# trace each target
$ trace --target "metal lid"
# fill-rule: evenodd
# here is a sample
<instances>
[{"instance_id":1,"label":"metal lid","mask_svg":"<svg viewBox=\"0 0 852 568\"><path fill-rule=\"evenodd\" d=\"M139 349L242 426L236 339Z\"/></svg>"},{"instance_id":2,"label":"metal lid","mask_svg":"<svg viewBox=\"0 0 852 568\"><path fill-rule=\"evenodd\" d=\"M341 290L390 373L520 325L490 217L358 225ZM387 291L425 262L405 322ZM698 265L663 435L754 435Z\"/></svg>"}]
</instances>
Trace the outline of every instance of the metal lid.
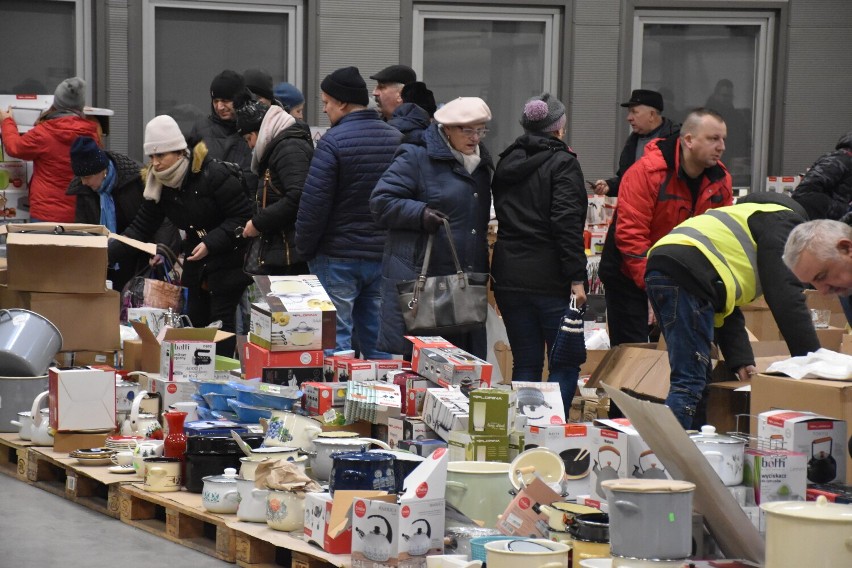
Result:
<instances>
[{"instance_id":1,"label":"metal lid","mask_svg":"<svg viewBox=\"0 0 852 568\"><path fill-rule=\"evenodd\" d=\"M701 432L689 436L694 442L699 443L732 444L745 445L745 440L726 435L718 434L715 427L710 425L705 425L701 427Z\"/></svg>"},{"instance_id":2,"label":"metal lid","mask_svg":"<svg viewBox=\"0 0 852 568\"><path fill-rule=\"evenodd\" d=\"M237 472L235 468L227 468L224 470L224 474L220 475L212 476L206 476L201 479L205 482L222 483L235 483L237 478Z\"/></svg>"},{"instance_id":3,"label":"metal lid","mask_svg":"<svg viewBox=\"0 0 852 568\"><path fill-rule=\"evenodd\" d=\"M601 486L612 491L616 491L650 493L681 493L694 491L696 487L694 483L676 480L656 479L643 479L626 478L609 480L601 482Z\"/></svg>"},{"instance_id":4,"label":"metal lid","mask_svg":"<svg viewBox=\"0 0 852 568\"><path fill-rule=\"evenodd\" d=\"M847 504L830 503L825 496L820 495L815 502L787 501L773 502L761 504L760 507L769 514L800 519L841 522L852 524L852 508Z\"/></svg>"}]
</instances>

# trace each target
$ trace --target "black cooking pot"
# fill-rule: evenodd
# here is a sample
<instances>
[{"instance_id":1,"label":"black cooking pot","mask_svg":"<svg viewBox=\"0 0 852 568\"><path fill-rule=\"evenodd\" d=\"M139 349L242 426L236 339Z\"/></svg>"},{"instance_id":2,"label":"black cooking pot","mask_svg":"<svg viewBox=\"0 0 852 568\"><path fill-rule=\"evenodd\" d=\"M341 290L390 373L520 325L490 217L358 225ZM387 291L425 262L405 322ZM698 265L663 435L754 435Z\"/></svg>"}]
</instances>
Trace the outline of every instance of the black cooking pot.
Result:
<instances>
[{"instance_id":1,"label":"black cooking pot","mask_svg":"<svg viewBox=\"0 0 852 568\"><path fill-rule=\"evenodd\" d=\"M221 436L188 436L187 441L185 480L184 485L189 492L202 493L203 487L203 478L212 475L221 475L225 469L230 467L239 470L241 465L240 458L245 456L233 438ZM259 447L263 440L263 435L242 435L243 440L253 448Z\"/></svg>"},{"instance_id":2,"label":"black cooking pot","mask_svg":"<svg viewBox=\"0 0 852 568\"><path fill-rule=\"evenodd\" d=\"M591 542L604 543L609 543L609 517L607 513L588 513L574 516L572 523L568 527L569 532L575 540Z\"/></svg>"},{"instance_id":3,"label":"black cooking pot","mask_svg":"<svg viewBox=\"0 0 852 568\"><path fill-rule=\"evenodd\" d=\"M211 436L201 435L187 437L187 454L233 454L242 457L245 455L231 436ZM253 449L260 447L264 438L261 434L242 435L243 440Z\"/></svg>"}]
</instances>

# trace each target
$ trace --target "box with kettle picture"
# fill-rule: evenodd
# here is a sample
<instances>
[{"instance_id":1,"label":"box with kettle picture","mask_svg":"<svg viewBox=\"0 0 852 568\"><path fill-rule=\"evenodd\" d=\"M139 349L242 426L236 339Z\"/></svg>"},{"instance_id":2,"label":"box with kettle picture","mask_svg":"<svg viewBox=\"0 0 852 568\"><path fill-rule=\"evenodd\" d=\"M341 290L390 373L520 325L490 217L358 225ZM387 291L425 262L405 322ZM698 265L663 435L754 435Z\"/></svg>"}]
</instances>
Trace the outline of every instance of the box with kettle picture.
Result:
<instances>
[{"instance_id":1,"label":"box with kettle picture","mask_svg":"<svg viewBox=\"0 0 852 568\"><path fill-rule=\"evenodd\" d=\"M536 447L545 447L559 454L565 466L565 487L569 495L579 495L588 494L590 490L591 459L590 446L590 434L596 428L590 423L571 423L543 426L527 425L525 429L524 444L524 450Z\"/></svg>"},{"instance_id":2,"label":"box with kettle picture","mask_svg":"<svg viewBox=\"0 0 852 568\"><path fill-rule=\"evenodd\" d=\"M771 410L758 415L758 433L759 447L771 449L784 449L805 454L807 458L807 480L811 483L845 482L846 477L847 426L845 421L810 413L785 410Z\"/></svg>"},{"instance_id":3,"label":"box with kettle picture","mask_svg":"<svg viewBox=\"0 0 852 568\"><path fill-rule=\"evenodd\" d=\"M383 566L393 566L399 568L422 568L426 566L426 556L443 554L443 543L445 527L445 490L447 473L448 453L446 449L439 449L434 452L407 476L404 493L398 499L393 495L364 499L356 498L353 502L351 513L352 535L352 548L351 559L353 568L377 568Z\"/></svg>"},{"instance_id":4,"label":"box with kettle picture","mask_svg":"<svg viewBox=\"0 0 852 568\"><path fill-rule=\"evenodd\" d=\"M605 480L621 478L672 479L661 462L641 437L636 429L625 419L603 419L594 421L589 440L589 450L592 467L589 482L590 495L605 502L606 496L600 484Z\"/></svg>"},{"instance_id":5,"label":"box with kettle picture","mask_svg":"<svg viewBox=\"0 0 852 568\"><path fill-rule=\"evenodd\" d=\"M301 275L299 276L255 276L254 280L262 297L262 301L253 303L251 308L249 341L257 344L272 351L299 351L325 349L333 349L336 341L336 309L315 275Z\"/></svg>"}]
</instances>

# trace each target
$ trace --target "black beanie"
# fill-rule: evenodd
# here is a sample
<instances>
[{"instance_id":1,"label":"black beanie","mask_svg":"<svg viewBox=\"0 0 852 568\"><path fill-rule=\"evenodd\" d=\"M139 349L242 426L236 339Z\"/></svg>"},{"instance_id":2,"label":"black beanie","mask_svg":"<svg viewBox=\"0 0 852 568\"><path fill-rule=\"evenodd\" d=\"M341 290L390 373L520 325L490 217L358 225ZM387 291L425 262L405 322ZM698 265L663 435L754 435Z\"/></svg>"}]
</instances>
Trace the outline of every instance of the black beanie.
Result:
<instances>
[{"instance_id":1,"label":"black beanie","mask_svg":"<svg viewBox=\"0 0 852 568\"><path fill-rule=\"evenodd\" d=\"M437 107L433 92L429 90L424 82L420 81L416 81L411 83L406 84L402 90L401 95L403 102L416 104L422 108L432 117L437 109Z\"/></svg>"},{"instance_id":2,"label":"black beanie","mask_svg":"<svg viewBox=\"0 0 852 568\"><path fill-rule=\"evenodd\" d=\"M233 101L238 94L245 90L246 86L243 76L231 70L225 70L215 77L211 83L210 90L211 98Z\"/></svg>"},{"instance_id":3,"label":"black beanie","mask_svg":"<svg viewBox=\"0 0 852 568\"><path fill-rule=\"evenodd\" d=\"M357 67L351 66L338 69L325 77L321 84L321 90L331 97L341 102L354 104L365 106L369 105L369 97L366 84Z\"/></svg>"},{"instance_id":4,"label":"black beanie","mask_svg":"<svg viewBox=\"0 0 852 568\"><path fill-rule=\"evenodd\" d=\"M253 101L244 105L236 110L236 121L237 133L241 136L253 132L258 132L264 117L269 108L266 104L258 101Z\"/></svg>"},{"instance_id":5,"label":"black beanie","mask_svg":"<svg viewBox=\"0 0 852 568\"><path fill-rule=\"evenodd\" d=\"M267 73L259 69L249 69L243 72L246 87L253 93L258 96L271 100L274 98L272 77Z\"/></svg>"},{"instance_id":6,"label":"black beanie","mask_svg":"<svg viewBox=\"0 0 852 568\"><path fill-rule=\"evenodd\" d=\"M74 174L81 177L92 175L106 170L108 166L108 159L106 155L93 138L86 136L78 136L74 141L70 149L70 157L72 169Z\"/></svg>"}]
</instances>

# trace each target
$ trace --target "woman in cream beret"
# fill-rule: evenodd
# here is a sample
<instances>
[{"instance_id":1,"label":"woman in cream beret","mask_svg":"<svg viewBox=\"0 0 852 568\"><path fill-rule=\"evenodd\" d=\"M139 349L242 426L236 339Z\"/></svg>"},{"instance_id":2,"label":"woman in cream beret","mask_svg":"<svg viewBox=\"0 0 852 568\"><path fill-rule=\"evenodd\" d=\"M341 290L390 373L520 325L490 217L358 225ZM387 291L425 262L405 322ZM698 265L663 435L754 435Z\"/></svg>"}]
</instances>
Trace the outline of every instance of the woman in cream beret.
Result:
<instances>
[{"instance_id":1,"label":"woman in cream beret","mask_svg":"<svg viewBox=\"0 0 852 568\"><path fill-rule=\"evenodd\" d=\"M370 204L375 221L390 231L384 249L382 272L382 304L378 348L386 352L408 355L412 346L404 337L406 329L398 303L397 282L418 278L429 234L436 234L428 276L456 273L443 224L444 217L449 220L453 241L464 272L489 272L486 237L491 205L490 183L493 170L493 160L482 142L488 132L487 125L492 116L488 105L479 97L460 97L445 104L434 113L435 122L427 128L421 140L401 145L392 164L385 172L372 193ZM444 338L482 359L486 354L485 327L480 330Z\"/></svg>"}]
</instances>

